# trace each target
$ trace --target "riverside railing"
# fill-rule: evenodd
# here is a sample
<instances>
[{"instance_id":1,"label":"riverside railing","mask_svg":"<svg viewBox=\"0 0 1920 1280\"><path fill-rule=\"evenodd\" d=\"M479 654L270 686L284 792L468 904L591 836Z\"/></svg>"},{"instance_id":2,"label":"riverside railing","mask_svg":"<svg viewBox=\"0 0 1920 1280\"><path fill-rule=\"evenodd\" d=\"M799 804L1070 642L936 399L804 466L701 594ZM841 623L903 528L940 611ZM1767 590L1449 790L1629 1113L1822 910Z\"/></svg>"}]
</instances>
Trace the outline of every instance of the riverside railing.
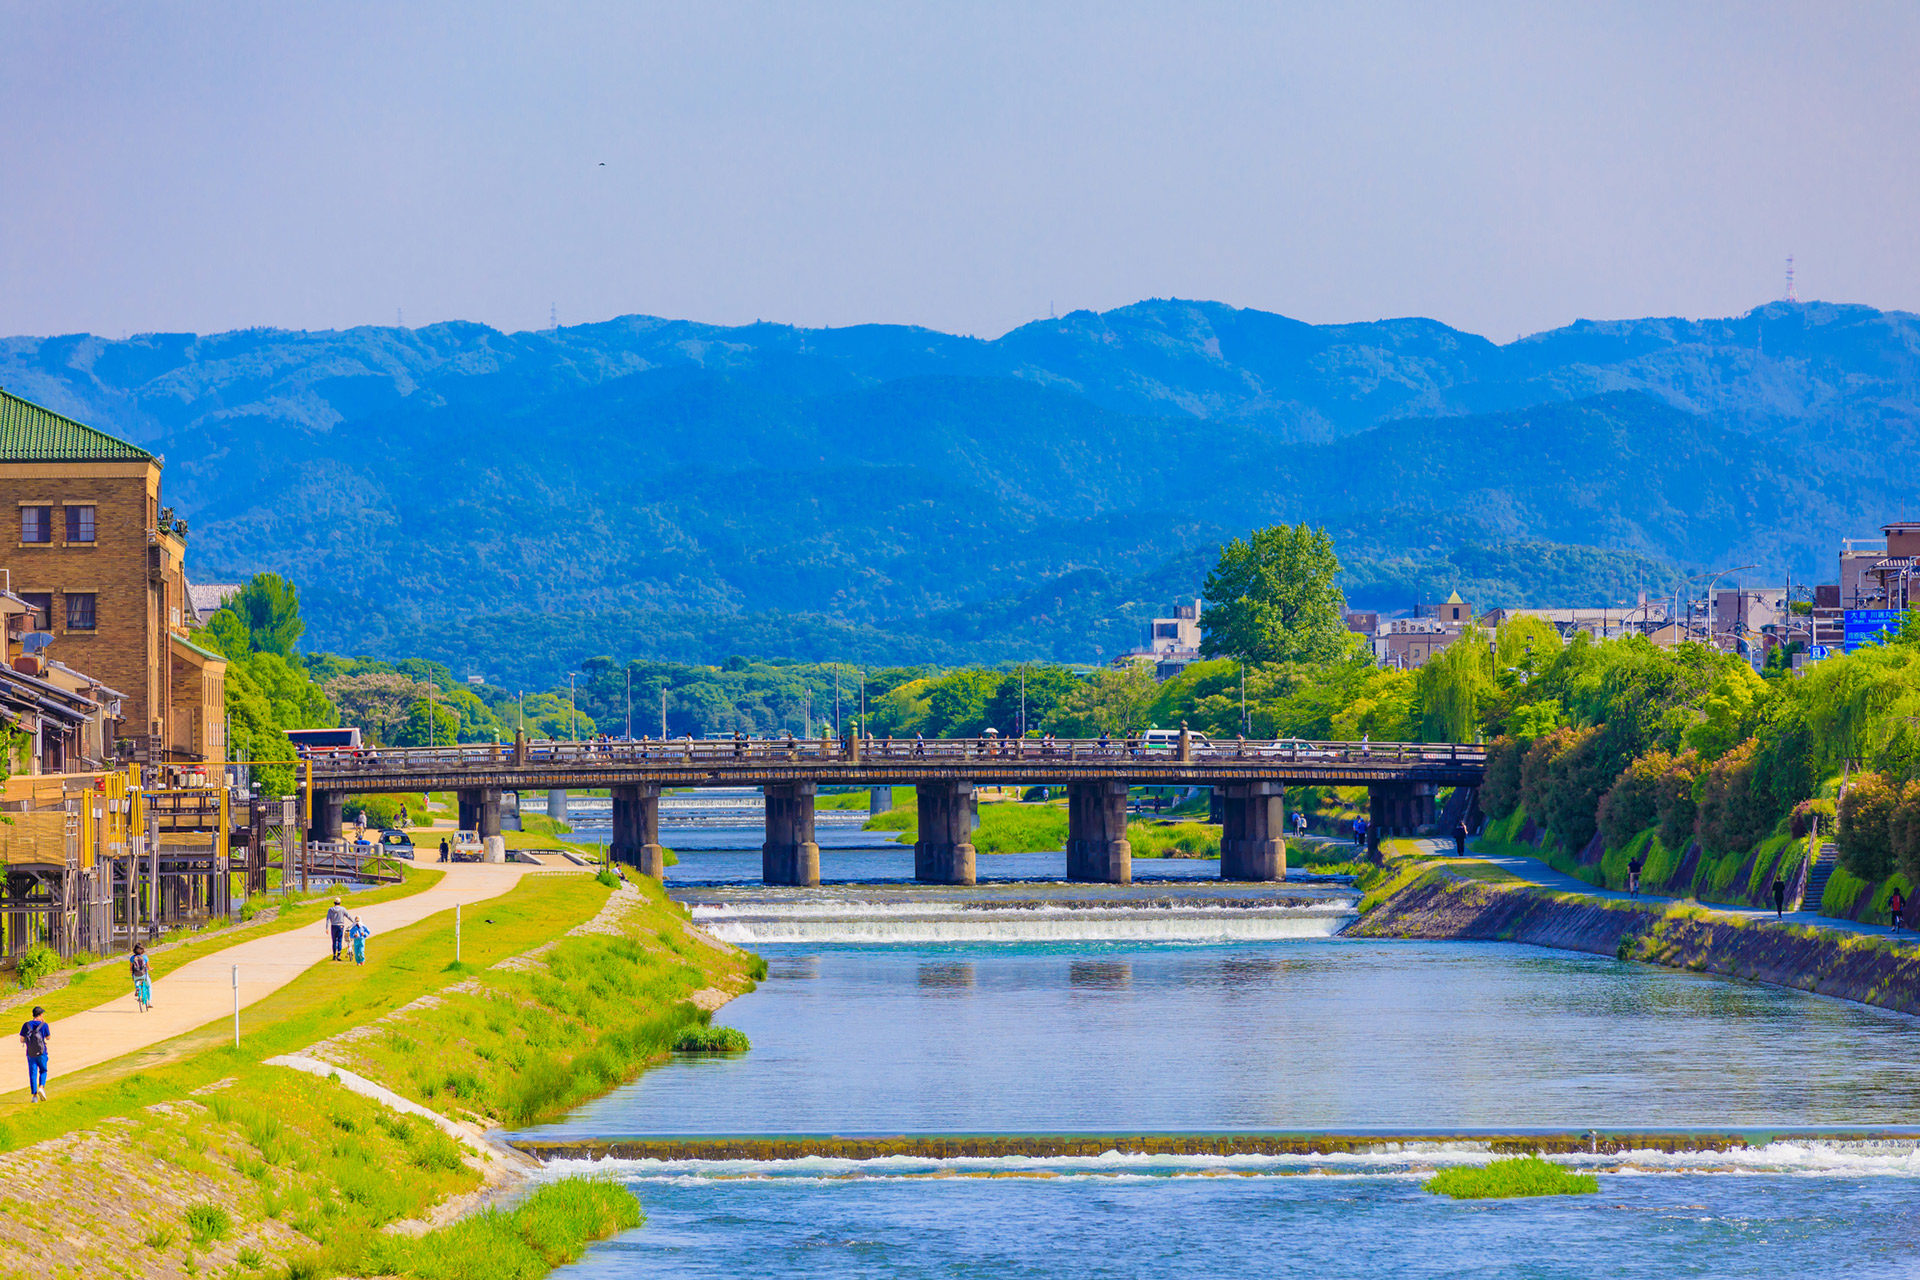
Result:
<instances>
[{"instance_id":1,"label":"riverside railing","mask_svg":"<svg viewBox=\"0 0 1920 1280\"><path fill-rule=\"evenodd\" d=\"M1231 762L1340 763L1359 765L1484 765L1485 747L1474 744L1232 739L1216 742L1196 734L1182 747L1146 738L1060 739L747 738L638 740L546 741L403 748L317 749L309 753L315 778L402 773L441 774L470 770L548 766L689 766L811 761L850 764L884 761L916 762L1009 761L1166 766Z\"/></svg>"}]
</instances>

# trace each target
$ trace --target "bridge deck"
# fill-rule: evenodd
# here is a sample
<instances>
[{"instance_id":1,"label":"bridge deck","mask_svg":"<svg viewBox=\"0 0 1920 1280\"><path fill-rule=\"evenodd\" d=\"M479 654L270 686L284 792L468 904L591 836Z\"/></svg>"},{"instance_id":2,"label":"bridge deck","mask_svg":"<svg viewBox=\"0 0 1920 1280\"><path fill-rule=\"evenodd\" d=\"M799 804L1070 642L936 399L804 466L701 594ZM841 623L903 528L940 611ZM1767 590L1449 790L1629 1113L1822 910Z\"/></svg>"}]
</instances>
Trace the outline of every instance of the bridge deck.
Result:
<instances>
[{"instance_id":1,"label":"bridge deck","mask_svg":"<svg viewBox=\"0 0 1920 1280\"><path fill-rule=\"evenodd\" d=\"M1184 760L1175 752L1150 753L1126 743L1005 741L975 739L910 742L809 740L781 741L552 742L318 753L312 759L312 786L318 792L358 792L482 789L594 788L641 782L671 787L734 787L797 782L854 786L910 785L918 782L963 781L987 785L1038 785L1085 781L1123 781L1135 785L1215 785L1268 780L1289 785L1360 786L1387 783L1478 785L1485 771L1485 749L1468 744L1329 743L1290 747L1264 742L1196 743Z\"/></svg>"}]
</instances>

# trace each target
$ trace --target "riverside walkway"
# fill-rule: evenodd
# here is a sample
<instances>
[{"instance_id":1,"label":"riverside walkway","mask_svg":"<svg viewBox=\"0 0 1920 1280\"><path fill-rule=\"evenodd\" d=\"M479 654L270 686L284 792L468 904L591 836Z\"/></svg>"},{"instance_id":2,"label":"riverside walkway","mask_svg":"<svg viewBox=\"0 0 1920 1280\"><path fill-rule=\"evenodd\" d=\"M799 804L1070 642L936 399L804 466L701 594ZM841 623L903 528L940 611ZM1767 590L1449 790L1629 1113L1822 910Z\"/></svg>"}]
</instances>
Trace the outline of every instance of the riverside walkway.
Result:
<instances>
[{"instance_id":1,"label":"riverside walkway","mask_svg":"<svg viewBox=\"0 0 1920 1280\"><path fill-rule=\"evenodd\" d=\"M145 1050L232 1015L234 1007L233 971L237 965L243 1024L246 1008L281 988L317 963L330 963L331 943L323 917L318 923L260 937L204 955L153 981L153 1007L141 1014L126 980L127 994L71 1016L61 1015L59 990L42 998L54 1028L51 1052L54 1091L59 1088L59 1077ZM350 895L345 903L374 933L369 946L379 947L379 937L458 906L482 902L508 892L526 872L540 868L524 863L448 865L441 880L424 891L389 901L354 908ZM111 982L126 978L124 958L95 977L94 981Z\"/></svg>"},{"instance_id":2,"label":"riverside walkway","mask_svg":"<svg viewBox=\"0 0 1920 1280\"><path fill-rule=\"evenodd\" d=\"M499 835L503 791L608 788L612 797L611 857L658 879L665 867L658 834L662 790L757 787L764 793L763 879L769 884L817 886L820 850L814 839L815 800L819 786L915 786L918 809L915 878L926 883L975 884L975 852L971 840L975 786L1063 785L1068 799L1067 877L1073 881L1131 883L1131 848L1125 837L1131 786L1205 786L1212 789L1222 830L1221 877L1230 880L1274 881L1286 878L1287 786L1367 787L1372 828L1379 834L1407 833L1433 822L1440 789L1479 786L1487 766L1484 747L1463 744L1210 740L1182 729L1179 733L1110 740L691 739L652 741L542 742L312 753L303 783L311 809L309 840L338 840L346 795L451 791L459 795L459 826L487 838Z\"/></svg>"},{"instance_id":3,"label":"riverside walkway","mask_svg":"<svg viewBox=\"0 0 1920 1280\"><path fill-rule=\"evenodd\" d=\"M1468 858L1494 866L1538 887L1610 901L1670 904L1689 900L1712 912L1749 919L1771 921L1777 917L1771 908L1685 899L1646 890L1636 894L1598 886L1561 871L1534 857L1478 851L1470 840ZM1909 946L1920 942L1920 935L1909 929L1895 934L1890 926L1856 922L1823 915L1815 910L1802 909L1783 913L1778 919L1781 924L1810 926L1837 932L1888 938ZM1432 856L1453 856L1453 841L1442 838L1424 838L1408 841Z\"/></svg>"}]
</instances>

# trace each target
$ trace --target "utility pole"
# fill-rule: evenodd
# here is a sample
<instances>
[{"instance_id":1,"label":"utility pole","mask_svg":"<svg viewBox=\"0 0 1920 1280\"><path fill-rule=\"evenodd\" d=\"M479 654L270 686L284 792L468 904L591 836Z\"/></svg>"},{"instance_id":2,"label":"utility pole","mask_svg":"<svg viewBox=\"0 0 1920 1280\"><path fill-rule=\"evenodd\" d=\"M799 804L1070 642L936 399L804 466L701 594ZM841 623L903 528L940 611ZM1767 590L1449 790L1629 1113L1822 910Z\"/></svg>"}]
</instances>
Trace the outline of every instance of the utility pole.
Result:
<instances>
[{"instance_id":1,"label":"utility pole","mask_svg":"<svg viewBox=\"0 0 1920 1280\"><path fill-rule=\"evenodd\" d=\"M1243 660L1240 666L1240 733L1243 738L1248 736L1250 725L1247 714L1245 694L1245 664Z\"/></svg>"},{"instance_id":2,"label":"utility pole","mask_svg":"<svg viewBox=\"0 0 1920 1280\"><path fill-rule=\"evenodd\" d=\"M834 736L837 741L842 735L840 686L837 663L833 665L834 683Z\"/></svg>"},{"instance_id":3,"label":"utility pole","mask_svg":"<svg viewBox=\"0 0 1920 1280\"><path fill-rule=\"evenodd\" d=\"M865 700L866 702L867 671L863 666L859 700L859 722L858 731L864 737L871 737L867 724Z\"/></svg>"},{"instance_id":4,"label":"utility pole","mask_svg":"<svg viewBox=\"0 0 1920 1280\"><path fill-rule=\"evenodd\" d=\"M632 671L630 665L626 671L626 739L630 741L633 737L632 730L633 725L632 718Z\"/></svg>"},{"instance_id":5,"label":"utility pole","mask_svg":"<svg viewBox=\"0 0 1920 1280\"><path fill-rule=\"evenodd\" d=\"M661 740L665 741L668 735L667 728L667 691L663 682L660 699L660 732Z\"/></svg>"},{"instance_id":6,"label":"utility pole","mask_svg":"<svg viewBox=\"0 0 1920 1280\"><path fill-rule=\"evenodd\" d=\"M569 731L570 741L577 741L577 708L575 698L575 673L570 671L568 675L569 683L569 702L570 722Z\"/></svg>"},{"instance_id":7,"label":"utility pole","mask_svg":"<svg viewBox=\"0 0 1920 1280\"><path fill-rule=\"evenodd\" d=\"M1026 712L1026 665L1022 664L1020 671L1020 705L1018 727L1018 737L1024 740L1027 731Z\"/></svg>"},{"instance_id":8,"label":"utility pole","mask_svg":"<svg viewBox=\"0 0 1920 1280\"><path fill-rule=\"evenodd\" d=\"M437 683L429 683L429 703L430 707L428 724L429 732L429 744L430 748L435 745L435 737L437 709Z\"/></svg>"}]
</instances>

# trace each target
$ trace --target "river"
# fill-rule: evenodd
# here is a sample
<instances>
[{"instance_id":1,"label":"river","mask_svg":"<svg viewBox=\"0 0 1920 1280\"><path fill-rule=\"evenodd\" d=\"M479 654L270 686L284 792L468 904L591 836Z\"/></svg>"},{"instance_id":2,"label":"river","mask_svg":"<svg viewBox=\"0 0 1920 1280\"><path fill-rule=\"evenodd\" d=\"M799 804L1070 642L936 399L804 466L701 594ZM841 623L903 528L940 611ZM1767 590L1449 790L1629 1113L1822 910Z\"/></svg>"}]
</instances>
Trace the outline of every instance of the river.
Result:
<instances>
[{"instance_id":1,"label":"river","mask_svg":"<svg viewBox=\"0 0 1920 1280\"><path fill-rule=\"evenodd\" d=\"M1779 988L1510 944L1350 941L1334 936L1354 898L1340 883L1289 884L1281 893L1178 876L1122 888L1017 882L1011 865L977 890L914 888L896 873L810 891L768 890L722 873L718 854L689 854L670 887L704 925L767 956L768 980L719 1013L755 1046L740 1058L679 1058L531 1136L1376 1132L1434 1137L1371 1154L1306 1156L1123 1156L596 1162L595 1170L628 1180L649 1214L646 1226L593 1249L567 1276L1170 1276L1187 1274L1485 1276L1913 1274L1920 1259L1910 1238L1920 1162L1909 1140L1782 1137L1750 1151L1571 1157L1600 1174L1599 1196L1454 1203L1419 1187L1434 1167L1489 1159L1484 1147L1439 1139L1455 1130L1696 1129L1901 1126L1920 1118L1915 1019ZM863 869L891 874L907 851L887 851ZM1024 874L1059 876L1058 855L1038 856Z\"/></svg>"}]
</instances>

